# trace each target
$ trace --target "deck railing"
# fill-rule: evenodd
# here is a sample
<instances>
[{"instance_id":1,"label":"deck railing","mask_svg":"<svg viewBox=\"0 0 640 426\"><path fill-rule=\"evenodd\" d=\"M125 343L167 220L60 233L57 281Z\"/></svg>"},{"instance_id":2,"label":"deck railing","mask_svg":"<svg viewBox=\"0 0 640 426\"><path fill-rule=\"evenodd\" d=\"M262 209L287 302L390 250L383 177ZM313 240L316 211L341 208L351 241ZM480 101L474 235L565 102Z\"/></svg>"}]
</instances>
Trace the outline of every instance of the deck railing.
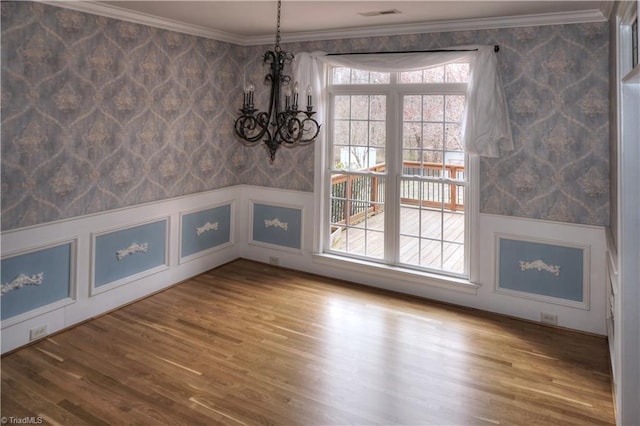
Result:
<instances>
[{"instance_id":1,"label":"deck railing","mask_svg":"<svg viewBox=\"0 0 640 426\"><path fill-rule=\"evenodd\" d=\"M362 221L365 216L378 213L383 211L385 183L385 178L380 176L370 176L337 174L332 177L331 184L332 201L331 206L331 222L339 224L353 224ZM420 205L427 207L442 208L452 211L464 210L464 194L461 188L454 184L443 184L439 182L431 182L403 179L400 188L401 204ZM465 166L452 164L445 164L443 177L443 165L438 163L421 163L417 161L403 161L403 175L416 175L452 179L462 179ZM365 170L375 172L384 172L386 167L383 162Z\"/></svg>"}]
</instances>

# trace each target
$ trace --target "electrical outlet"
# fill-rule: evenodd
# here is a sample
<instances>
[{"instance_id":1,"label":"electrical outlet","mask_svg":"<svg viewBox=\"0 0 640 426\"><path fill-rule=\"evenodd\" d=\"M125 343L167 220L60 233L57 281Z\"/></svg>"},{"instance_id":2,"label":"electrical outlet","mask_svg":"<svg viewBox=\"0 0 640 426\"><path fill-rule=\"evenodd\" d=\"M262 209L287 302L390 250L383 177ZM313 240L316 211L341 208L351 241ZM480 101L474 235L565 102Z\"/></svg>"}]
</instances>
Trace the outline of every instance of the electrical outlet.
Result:
<instances>
[{"instance_id":1,"label":"electrical outlet","mask_svg":"<svg viewBox=\"0 0 640 426\"><path fill-rule=\"evenodd\" d=\"M270 256L269 259L269 263L273 265L278 265L280 264L280 260L279 257L275 256Z\"/></svg>"},{"instance_id":2,"label":"electrical outlet","mask_svg":"<svg viewBox=\"0 0 640 426\"><path fill-rule=\"evenodd\" d=\"M558 323L558 315L553 313L541 312L540 316L540 320L542 323L549 324L557 325Z\"/></svg>"},{"instance_id":3,"label":"electrical outlet","mask_svg":"<svg viewBox=\"0 0 640 426\"><path fill-rule=\"evenodd\" d=\"M48 333L47 329L47 325L41 325L41 326L34 328L30 329L30 341L32 341L43 337L47 335Z\"/></svg>"}]
</instances>

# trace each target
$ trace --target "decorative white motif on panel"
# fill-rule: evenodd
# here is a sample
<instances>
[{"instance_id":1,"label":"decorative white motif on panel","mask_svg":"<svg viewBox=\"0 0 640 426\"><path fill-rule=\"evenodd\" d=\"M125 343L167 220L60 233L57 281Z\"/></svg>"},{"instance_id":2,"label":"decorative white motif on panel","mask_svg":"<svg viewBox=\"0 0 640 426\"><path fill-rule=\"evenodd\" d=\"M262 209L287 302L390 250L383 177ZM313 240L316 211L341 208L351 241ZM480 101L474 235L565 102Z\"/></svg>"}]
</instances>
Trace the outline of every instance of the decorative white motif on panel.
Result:
<instances>
[{"instance_id":1,"label":"decorative white motif on panel","mask_svg":"<svg viewBox=\"0 0 640 426\"><path fill-rule=\"evenodd\" d=\"M120 261L125 257L135 253L146 253L148 250L148 243L139 244L137 243L133 243L128 247L124 249L117 250L116 255L117 260Z\"/></svg>"},{"instance_id":2,"label":"decorative white motif on panel","mask_svg":"<svg viewBox=\"0 0 640 426\"><path fill-rule=\"evenodd\" d=\"M521 271L533 269L537 269L539 271L546 271L556 276L560 275L560 265L549 265L539 259L531 262L519 261Z\"/></svg>"},{"instance_id":3,"label":"decorative white motif on panel","mask_svg":"<svg viewBox=\"0 0 640 426\"><path fill-rule=\"evenodd\" d=\"M21 273L15 278L11 281L7 283L2 284L1 288L0 295L4 295L10 291L24 287L26 285L41 285L43 280L44 273L41 272L30 276Z\"/></svg>"},{"instance_id":4,"label":"decorative white motif on panel","mask_svg":"<svg viewBox=\"0 0 640 426\"><path fill-rule=\"evenodd\" d=\"M282 222L277 218L275 218L271 220L265 220L265 228L273 227L277 227L281 228L286 231L287 229L288 231L288 223L286 222Z\"/></svg>"},{"instance_id":5,"label":"decorative white motif on panel","mask_svg":"<svg viewBox=\"0 0 640 426\"><path fill-rule=\"evenodd\" d=\"M204 233L205 232L213 230L218 230L219 222L212 223L208 222L206 222L203 226L199 227L196 228L196 232L198 236Z\"/></svg>"}]
</instances>

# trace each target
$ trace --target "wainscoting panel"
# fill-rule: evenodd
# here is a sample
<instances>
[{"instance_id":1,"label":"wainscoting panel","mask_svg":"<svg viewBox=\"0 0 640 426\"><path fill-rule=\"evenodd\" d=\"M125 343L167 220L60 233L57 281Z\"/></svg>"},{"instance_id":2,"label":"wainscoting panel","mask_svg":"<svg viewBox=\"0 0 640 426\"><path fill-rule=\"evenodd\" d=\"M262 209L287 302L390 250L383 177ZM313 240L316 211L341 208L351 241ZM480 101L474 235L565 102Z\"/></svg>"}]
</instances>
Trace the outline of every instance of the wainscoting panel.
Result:
<instances>
[{"instance_id":1,"label":"wainscoting panel","mask_svg":"<svg viewBox=\"0 0 640 426\"><path fill-rule=\"evenodd\" d=\"M232 232L233 228L232 219L232 204L226 204L220 206L198 211L181 214L181 234L180 263L188 261L217 249L221 249L227 245L232 243Z\"/></svg>"},{"instance_id":2,"label":"wainscoting panel","mask_svg":"<svg viewBox=\"0 0 640 426\"><path fill-rule=\"evenodd\" d=\"M146 275L168 268L168 234L169 218L161 220L99 233L94 235L93 243L94 251L94 267L92 295L127 283Z\"/></svg>"},{"instance_id":3,"label":"wainscoting panel","mask_svg":"<svg viewBox=\"0 0 640 426\"><path fill-rule=\"evenodd\" d=\"M40 312L58 307L62 304L72 303L75 296L74 292L75 276L75 242L71 241L47 247L43 247L4 258L1 263L2 288L1 293L1 315L4 327L13 322L22 314L39 308ZM6 321L10 318L14 321Z\"/></svg>"},{"instance_id":4,"label":"wainscoting panel","mask_svg":"<svg viewBox=\"0 0 640 426\"><path fill-rule=\"evenodd\" d=\"M607 278L605 229L601 227L492 215L480 214L478 258L480 265L480 282L482 286L479 296L483 300L479 308L536 321L555 317L559 326L606 336L606 318L607 314L606 287Z\"/></svg>"},{"instance_id":5,"label":"wainscoting panel","mask_svg":"<svg viewBox=\"0 0 640 426\"><path fill-rule=\"evenodd\" d=\"M588 309L589 287L588 262L590 257L588 247L579 247L563 245L557 242L543 242L536 240L523 240L515 236L503 235L497 235L497 268L496 291L511 295Z\"/></svg>"},{"instance_id":6,"label":"wainscoting panel","mask_svg":"<svg viewBox=\"0 0 640 426\"><path fill-rule=\"evenodd\" d=\"M253 215L252 224L252 231L251 244L266 244L270 246L278 246L289 249L300 250L302 247L302 209L300 208L254 202L251 211Z\"/></svg>"},{"instance_id":7,"label":"wainscoting panel","mask_svg":"<svg viewBox=\"0 0 640 426\"><path fill-rule=\"evenodd\" d=\"M166 200L23 228L2 233L2 284L6 292L2 296L2 354L29 343L32 333L36 338L61 330L159 291L239 257L239 249L227 238L228 243L213 251L204 251L193 256L189 262L180 262L181 240L180 218L183 213L215 211L214 207L236 204L240 192L235 186ZM218 230L225 229L227 234L234 232L220 218ZM229 211L220 217L229 218Z\"/></svg>"}]
</instances>

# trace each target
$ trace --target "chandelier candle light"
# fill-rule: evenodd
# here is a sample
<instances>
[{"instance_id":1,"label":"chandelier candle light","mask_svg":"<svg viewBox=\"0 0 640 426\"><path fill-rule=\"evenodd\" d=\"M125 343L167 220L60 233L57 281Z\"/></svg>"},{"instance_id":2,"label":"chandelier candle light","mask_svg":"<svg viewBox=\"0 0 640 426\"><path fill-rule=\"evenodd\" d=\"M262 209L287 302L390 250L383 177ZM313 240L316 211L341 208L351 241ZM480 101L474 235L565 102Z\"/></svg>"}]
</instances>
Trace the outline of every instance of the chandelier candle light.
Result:
<instances>
[{"instance_id":1,"label":"chandelier candle light","mask_svg":"<svg viewBox=\"0 0 640 426\"><path fill-rule=\"evenodd\" d=\"M283 143L287 146L307 145L314 142L319 133L321 125L313 118L312 90L310 85L306 89L307 103L305 111L298 109L299 84L295 81L292 92L290 85L291 77L284 74L285 64L290 63L294 57L292 53L283 51L280 46L280 28L281 0L278 1L276 41L274 49L267 51L264 55L264 62L270 61L270 74L265 76L265 83L271 84L271 91L268 112L260 112L254 105L255 86L251 81L244 86L243 104L240 115L235 121L234 125L235 131L245 145L254 146L261 141L265 143L269 153L270 161L274 162L276 152ZM281 91L284 91L284 106L281 97Z\"/></svg>"}]
</instances>

